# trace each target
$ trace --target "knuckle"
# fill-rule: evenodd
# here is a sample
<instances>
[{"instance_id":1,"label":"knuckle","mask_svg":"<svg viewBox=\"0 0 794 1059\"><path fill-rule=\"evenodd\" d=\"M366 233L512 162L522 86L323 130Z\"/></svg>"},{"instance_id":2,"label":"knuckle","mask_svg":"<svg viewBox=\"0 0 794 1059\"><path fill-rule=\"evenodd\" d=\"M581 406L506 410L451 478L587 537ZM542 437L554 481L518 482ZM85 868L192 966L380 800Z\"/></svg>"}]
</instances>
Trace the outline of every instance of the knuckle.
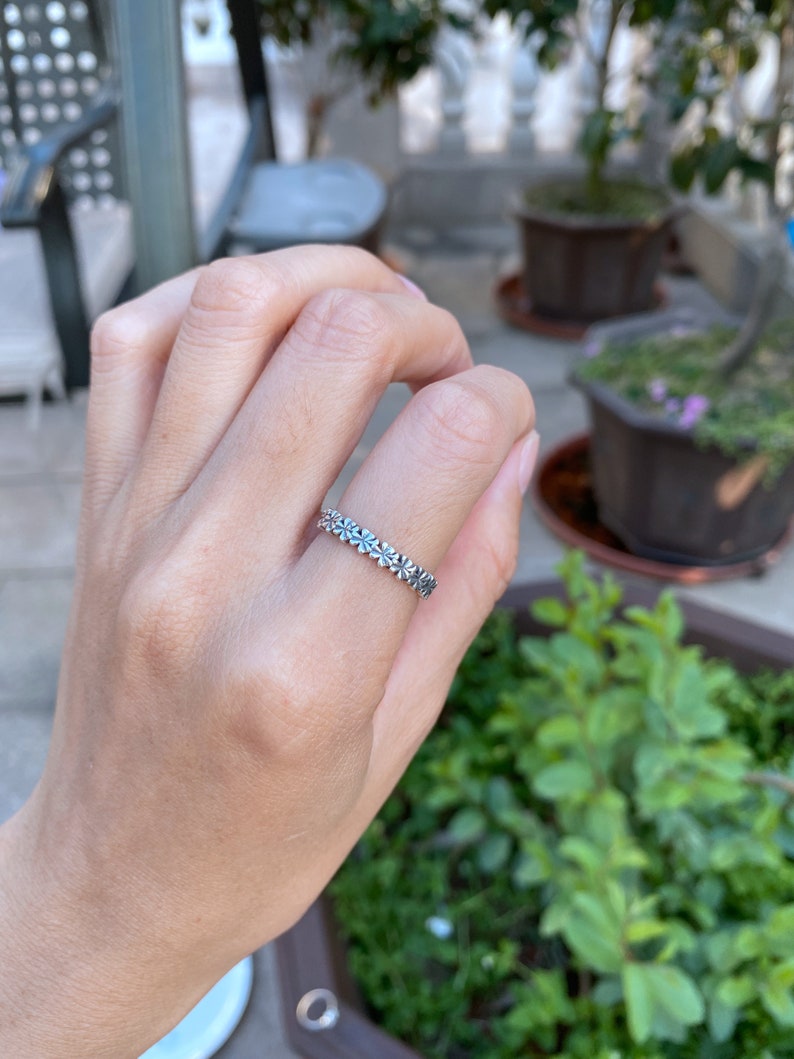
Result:
<instances>
[{"instance_id":1,"label":"knuckle","mask_svg":"<svg viewBox=\"0 0 794 1059\"><path fill-rule=\"evenodd\" d=\"M327 667L306 666L307 650L296 650L297 640L294 636L289 644L281 639L278 647L264 652L257 650L236 660L224 678L226 700L229 704L230 734L233 743L242 747L247 756L289 764L304 760L308 753L314 757L337 752L340 745L355 737L371 717L371 701L365 707L354 682L335 680ZM316 643L309 649L316 654Z\"/></svg>"},{"instance_id":2,"label":"knuckle","mask_svg":"<svg viewBox=\"0 0 794 1059\"><path fill-rule=\"evenodd\" d=\"M201 316L208 315L231 314L245 319L258 318L271 301L284 291L284 282L278 271L262 262L257 263L246 257L219 259L207 265L200 274L193 291L190 307L193 313Z\"/></svg>"},{"instance_id":3,"label":"knuckle","mask_svg":"<svg viewBox=\"0 0 794 1059\"><path fill-rule=\"evenodd\" d=\"M429 386L414 398L416 421L421 444L429 441L433 449L454 447L467 462L474 460L488 462L492 461L495 444L503 432L504 414L488 391L482 387L454 378Z\"/></svg>"},{"instance_id":4,"label":"knuckle","mask_svg":"<svg viewBox=\"0 0 794 1059\"><path fill-rule=\"evenodd\" d=\"M134 576L123 591L117 613L117 620L121 640L129 652L128 656L136 668L142 666L144 671L160 679L182 676L199 656L199 641L202 630L200 588L183 574L175 574L160 566L147 568Z\"/></svg>"},{"instance_id":5,"label":"knuckle","mask_svg":"<svg viewBox=\"0 0 794 1059\"><path fill-rule=\"evenodd\" d=\"M392 317L384 303L373 295L362 291L330 289L313 296L306 304L293 325L291 335L292 342L297 341L298 347L312 357L318 354L338 360L365 359L369 362L382 350L390 345L388 340L393 324Z\"/></svg>"},{"instance_id":6,"label":"knuckle","mask_svg":"<svg viewBox=\"0 0 794 1059\"><path fill-rule=\"evenodd\" d=\"M105 361L114 360L121 356L138 354L149 346L154 336L152 326L147 316L139 312L131 305L126 305L107 310L95 321L91 333L90 348L95 367L101 370Z\"/></svg>"}]
</instances>

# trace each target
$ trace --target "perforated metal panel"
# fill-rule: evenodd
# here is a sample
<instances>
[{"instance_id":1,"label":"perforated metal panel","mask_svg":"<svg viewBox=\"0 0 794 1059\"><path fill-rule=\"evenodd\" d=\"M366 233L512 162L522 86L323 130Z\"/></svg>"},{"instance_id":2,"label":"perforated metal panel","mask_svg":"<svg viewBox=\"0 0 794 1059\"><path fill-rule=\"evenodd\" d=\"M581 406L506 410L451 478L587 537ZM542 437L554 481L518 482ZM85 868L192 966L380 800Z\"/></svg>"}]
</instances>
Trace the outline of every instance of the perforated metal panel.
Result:
<instances>
[{"instance_id":1,"label":"perforated metal panel","mask_svg":"<svg viewBox=\"0 0 794 1059\"><path fill-rule=\"evenodd\" d=\"M0 164L5 169L18 143L34 144L60 125L77 122L113 76L96 3L89 0L19 0L7 3L0 0ZM59 169L60 182L69 197L78 207L111 206L121 197L118 137L115 126L93 132L85 141L71 150Z\"/></svg>"}]
</instances>

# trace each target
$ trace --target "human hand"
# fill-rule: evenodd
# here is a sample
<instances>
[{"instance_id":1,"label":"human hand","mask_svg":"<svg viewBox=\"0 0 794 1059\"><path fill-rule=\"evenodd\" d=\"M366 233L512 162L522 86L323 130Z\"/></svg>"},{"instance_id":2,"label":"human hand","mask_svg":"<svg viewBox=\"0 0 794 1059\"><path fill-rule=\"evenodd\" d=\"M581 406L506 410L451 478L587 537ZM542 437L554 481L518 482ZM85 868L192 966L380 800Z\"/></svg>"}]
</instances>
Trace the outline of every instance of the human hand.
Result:
<instances>
[{"instance_id":1,"label":"human hand","mask_svg":"<svg viewBox=\"0 0 794 1059\"><path fill-rule=\"evenodd\" d=\"M472 367L466 341L451 315L410 294L398 276L377 260L353 248L305 247L220 262L178 278L103 316L95 330L76 587L62 666L52 743L44 774L29 802L0 832L0 1055L135 1057L168 1030L239 959L290 926L318 894L385 799L436 718L461 656L514 571L522 486L536 448L531 397L520 379L496 368ZM357 472L338 507L437 575L439 586L428 602L315 526L323 498L359 440L382 392L394 378L409 383L415 395Z\"/></svg>"}]
</instances>

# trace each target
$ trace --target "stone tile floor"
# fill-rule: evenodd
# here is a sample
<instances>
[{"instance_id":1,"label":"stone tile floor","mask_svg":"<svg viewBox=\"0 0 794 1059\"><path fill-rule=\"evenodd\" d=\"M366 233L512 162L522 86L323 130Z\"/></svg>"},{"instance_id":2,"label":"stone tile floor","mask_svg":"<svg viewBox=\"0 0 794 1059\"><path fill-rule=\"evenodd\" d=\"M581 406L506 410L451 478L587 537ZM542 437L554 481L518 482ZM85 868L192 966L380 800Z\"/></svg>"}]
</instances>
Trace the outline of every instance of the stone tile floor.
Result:
<instances>
[{"instance_id":1,"label":"stone tile floor","mask_svg":"<svg viewBox=\"0 0 794 1059\"><path fill-rule=\"evenodd\" d=\"M60 649L66 621L73 576L73 559L81 477L85 395L68 402L45 406L39 432L29 432L21 406L0 405L0 820L15 811L33 786L44 762L55 694ZM490 288L510 249L510 233L500 232L476 243L463 236L426 246L418 237L395 248L407 272L438 302L457 314L470 340L475 360L498 363L520 374L533 388L544 449L585 426L581 399L564 381L577 351L576 345L526 335L502 325L492 309ZM686 593L725 611L746 615L768 626L794 632L794 548L767 577L688 589ZM235 1059L271 1056L286 1059L292 1054L284 1043L273 975L272 951L258 952L254 996L242 1024L220 1055ZM560 545L540 524L527 503L517 580L547 577L561 554ZM332 495L336 495L407 398L399 387L391 387ZM670 284L672 302L709 303L708 296L692 281L672 280Z\"/></svg>"}]
</instances>

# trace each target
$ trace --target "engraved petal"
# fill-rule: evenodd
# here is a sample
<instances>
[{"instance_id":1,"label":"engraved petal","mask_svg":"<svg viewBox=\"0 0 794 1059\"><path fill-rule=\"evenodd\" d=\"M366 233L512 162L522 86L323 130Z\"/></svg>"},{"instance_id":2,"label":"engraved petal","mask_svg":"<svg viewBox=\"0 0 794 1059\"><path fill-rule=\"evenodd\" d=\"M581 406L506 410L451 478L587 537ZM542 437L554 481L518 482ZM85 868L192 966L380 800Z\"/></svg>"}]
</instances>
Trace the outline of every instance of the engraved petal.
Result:
<instances>
[{"instance_id":1,"label":"engraved petal","mask_svg":"<svg viewBox=\"0 0 794 1059\"><path fill-rule=\"evenodd\" d=\"M374 545L378 544L378 539L371 531L364 529L360 529L356 539L351 535L351 544L355 544L360 554L370 554Z\"/></svg>"},{"instance_id":2,"label":"engraved petal","mask_svg":"<svg viewBox=\"0 0 794 1059\"><path fill-rule=\"evenodd\" d=\"M352 532L358 528L356 522L350 518L346 517L335 523L332 532L336 535L343 541L348 541Z\"/></svg>"},{"instance_id":3,"label":"engraved petal","mask_svg":"<svg viewBox=\"0 0 794 1059\"><path fill-rule=\"evenodd\" d=\"M399 553L386 542L381 542L370 550L370 555L377 560L379 566L384 567L391 568L392 563Z\"/></svg>"},{"instance_id":4,"label":"engraved petal","mask_svg":"<svg viewBox=\"0 0 794 1059\"><path fill-rule=\"evenodd\" d=\"M401 554L391 563L391 569L400 580L409 581L415 569L415 565L409 560L407 556Z\"/></svg>"}]
</instances>

